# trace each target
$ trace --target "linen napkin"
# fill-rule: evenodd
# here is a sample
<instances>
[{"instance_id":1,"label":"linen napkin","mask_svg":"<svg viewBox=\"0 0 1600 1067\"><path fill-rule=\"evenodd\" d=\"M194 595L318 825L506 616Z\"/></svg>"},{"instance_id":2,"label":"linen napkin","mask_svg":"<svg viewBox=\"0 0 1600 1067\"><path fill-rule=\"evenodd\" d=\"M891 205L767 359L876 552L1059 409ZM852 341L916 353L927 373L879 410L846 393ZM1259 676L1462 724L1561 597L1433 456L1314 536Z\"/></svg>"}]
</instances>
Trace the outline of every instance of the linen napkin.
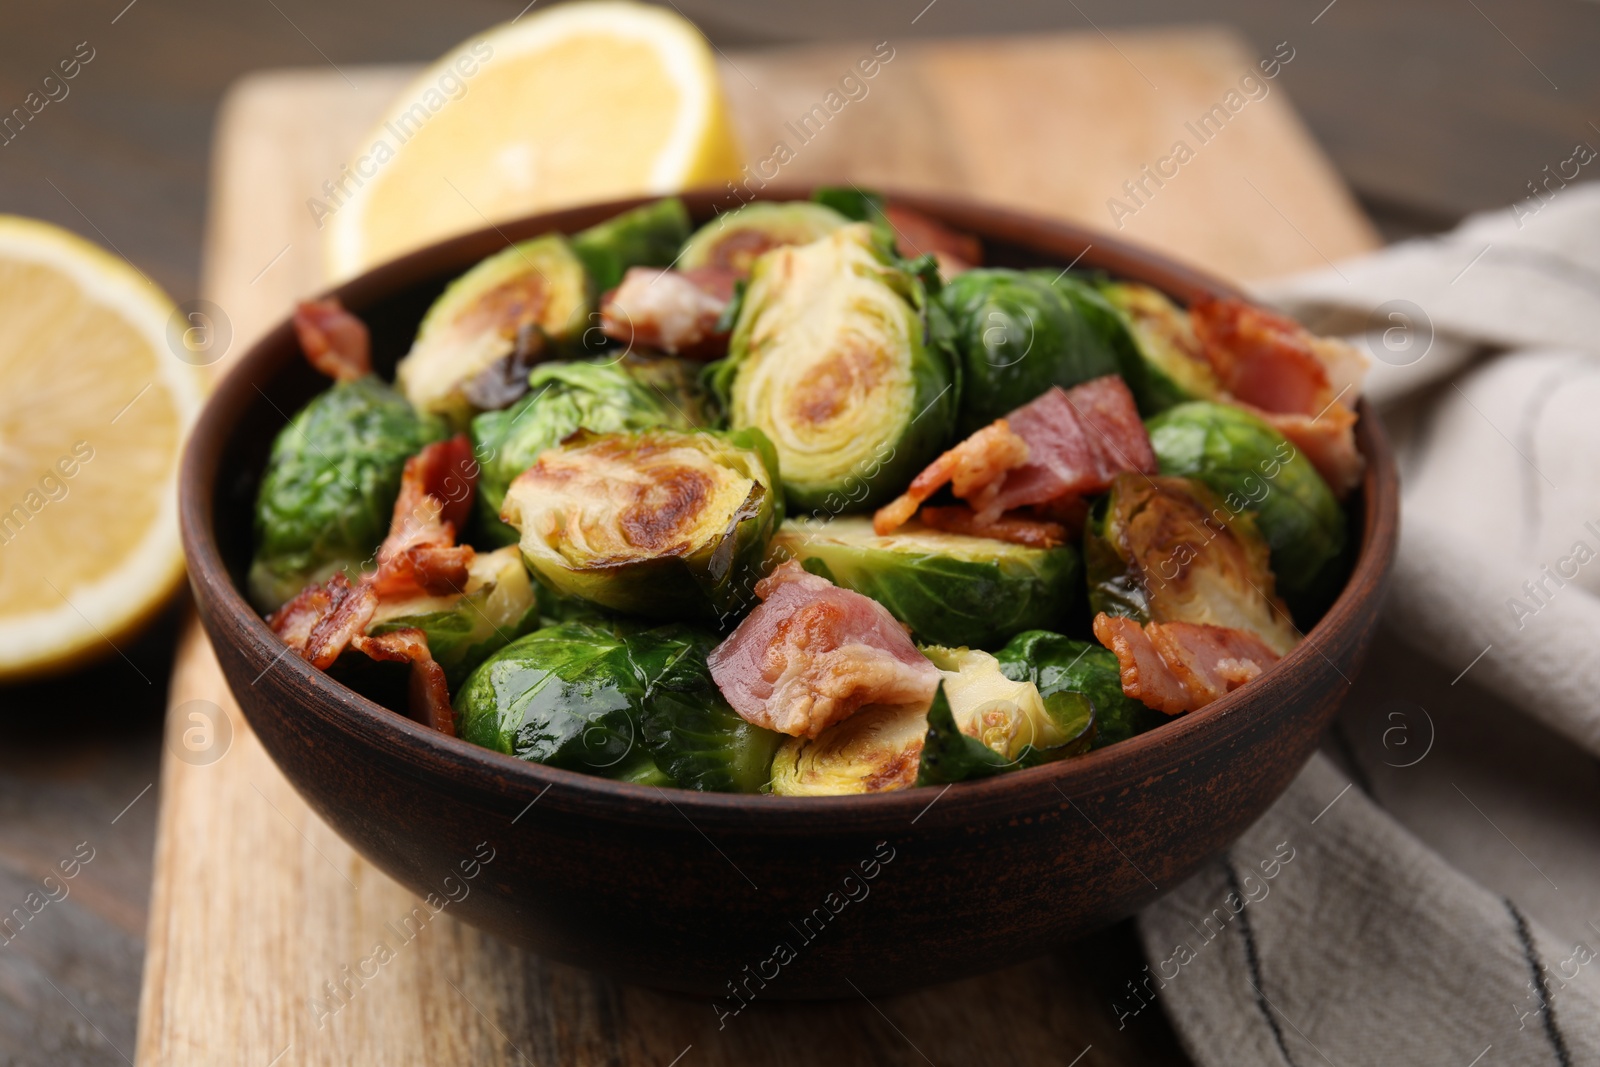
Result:
<instances>
[{"instance_id":1,"label":"linen napkin","mask_svg":"<svg viewBox=\"0 0 1600 1067\"><path fill-rule=\"evenodd\" d=\"M1151 966L1116 1008L1123 1016L1160 1002L1194 1060L1210 1065L1482 1064L1600 1064L1600 574L1600 185L1572 185L1470 220L1446 236L1414 240L1316 273L1260 286L1257 294L1322 332L1353 335L1377 357L1367 389L1396 442L1403 482L1402 540L1378 644L1324 747L1276 804L1222 857L1139 916L1139 931Z\"/></svg>"}]
</instances>

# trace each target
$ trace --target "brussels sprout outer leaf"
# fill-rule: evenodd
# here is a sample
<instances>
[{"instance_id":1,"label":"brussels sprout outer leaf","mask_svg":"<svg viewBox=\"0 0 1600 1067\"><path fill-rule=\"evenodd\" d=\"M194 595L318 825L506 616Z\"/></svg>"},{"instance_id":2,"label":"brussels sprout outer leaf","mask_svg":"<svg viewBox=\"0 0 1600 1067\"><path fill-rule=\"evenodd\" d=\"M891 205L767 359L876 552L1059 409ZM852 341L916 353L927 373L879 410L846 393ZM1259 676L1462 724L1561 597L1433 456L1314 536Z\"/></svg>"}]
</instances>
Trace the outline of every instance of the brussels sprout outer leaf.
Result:
<instances>
[{"instance_id":1,"label":"brussels sprout outer leaf","mask_svg":"<svg viewBox=\"0 0 1600 1067\"><path fill-rule=\"evenodd\" d=\"M517 531L499 519L507 488L541 453L581 428L597 433L619 432L664 426L689 430L692 413L662 383L661 370L652 366L633 374L630 360L621 364L557 362L538 365L530 375L530 393L507 409L480 414L472 420L471 435L480 472L475 505L485 539L501 546L517 543ZM683 400L693 394L687 383Z\"/></svg>"},{"instance_id":2,"label":"brussels sprout outer leaf","mask_svg":"<svg viewBox=\"0 0 1600 1067\"><path fill-rule=\"evenodd\" d=\"M770 780L773 757L785 736L747 722L729 707L713 683L690 693L659 689L645 707L643 722L645 741L657 765L681 788L709 791L751 793L762 792Z\"/></svg>"},{"instance_id":3,"label":"brussels sprout outer leaf","mask_svg":"<svg viewBox=\"0 0 1600 1067\"><path fill-rule=\"evenodd\" d=\"M1018 634L996 654L1004 674L1016 681L1033 681L1050 708L1052 700L1066 694L1083 694L1095 708L1091 748L1099 748L1139 734L1167 720L1162 714L1123 694L1119 664L1114 654L1097 644L1075 640L1054 632L1037 630Z\"/></svg>"},{"instance_id":4,"label":"brussels sprout outer leaf","mask_svg":"<svg viewBox=\"0 0 1600 1067\"><path fill-rule=\"evenodd\" d=\"M881 194L865 191L855 186L822 186L814 190L811 199L832 209L848 220L859 222L874 222L883 216L885 201Z\"/></svg>"},{"instance_id":5,"label":"brussels sprout outer leaf","mask_svg":"<svg viewBox=\"0 0 1600 1067\"><path fill-rule=\"evenodd\" d=\"M418 415L404 397L371 375L337 384L312 399L279 434L273 445L255 505L256 550L248 580L252 602L262 611L274 610L309 584L320 583L340 570L353 577L371 558L387 532L406 459L448 432L440 419Z\"/></svg>"},{"instance_id":6,"label":"brussels sprout outer leaf","mask_svg":"<svg viewBox=\"0 0 1600 1067\"><path fill-rule=\"evenodd\" d=\"M679 199L671 197L632 209L574 235L570 240L572 250L586 268L596 293L603 293L617 287L628 269L635 266L666 267L672 264L690 233L691 224L687 211Z\"/></svg>"},{"instance_id":7,"label":"brussels sprout outer leaf","mask_svg":"<svg viewBox=\"0 0 1600 1067\"><path fill-rule=\"evenodd\" d=\"M1067 388L1120 370L1117 353L1068 298L1045 278L1005 268L986 268L967 271L950 280L938 297L954 328L955 345L965 374L958 431L965 437L1056 386Z\"/></svg>"},{"instance_id":8,"label":"brussels sprout outer leaf","mask_svg":"<svg viewBox=\"0 0 1600 1067\"><path fill-rule=\"evenodd\" d=\"M805 569L880 602L926 644L994 648L1019 631L1062 625L1075 602L1082 574L1076 549L1068 545L1046 550L987 539L908 528L885 537L875 535L866 517L844 517L824 523L787 523L773 542L774 554L787 554L800 560Z\"/></svg>"},{"instance_id":9,"label":"brussels sprout outer leaf","mask_svg":"<svg viewBox=\"0 0 1600 1067\"><path fill-rule=\"evenodd\" d=\"M921 755L916 784L922 786L946 784L1003 773L1016 768L1021 763L1010 760L958 730L941 681L927 715L928 729Z\"/></svg>"},{"instance_id":10,"label":"brussels sprout outer leaf","mask_svg":"<svg viewBox=\"0 0 1600 1067\"><path fill-rule=\"evenodd\" d=\"M1172 408L1147 423L1162 473L1194 478L1210 487L1231 511L1253 510L1258 528L1270 547L1272 567L1279 589L1292 604L1312 593L1340 556L1347 538L1346 517L1336 498L1310 461L1274 428L1254 414L1230 405L1199 401Z\"/></svg>"}]
</instances>

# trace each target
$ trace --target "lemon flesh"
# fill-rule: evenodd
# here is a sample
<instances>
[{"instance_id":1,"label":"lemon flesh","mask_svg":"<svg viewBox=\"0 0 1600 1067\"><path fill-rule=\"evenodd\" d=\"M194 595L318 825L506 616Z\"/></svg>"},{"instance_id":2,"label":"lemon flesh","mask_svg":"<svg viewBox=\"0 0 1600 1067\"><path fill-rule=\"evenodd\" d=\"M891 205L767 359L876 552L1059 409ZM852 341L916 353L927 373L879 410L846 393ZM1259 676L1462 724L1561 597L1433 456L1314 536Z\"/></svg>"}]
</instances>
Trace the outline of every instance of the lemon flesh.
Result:
<instances>
[{"instance_id":1,"label":"lemon flesh","mask_svg":"<svg viewBox=\"0 0 1600 1067\"><path fill-rule=\"evenodd\" d=\"M624 0L591 0L528 15L463 44L421 74L362 143L335 187L310 206L324 232L328 271L336 281L442 238L537 211L634 195L669 194L691 186L720 183L737 176L741 159L710 50L694 25L669 12Z\"/></svg>"},{"instance_id":2,"label":"lemon flesh","mask_svg":"<svg viewBox=\"0 0 1600 1067\"><path fill-rule=\"evenodd\" d=\"M106 653L163 604L183 575L176 521L176 473L182 439L202 400L200 373L170 351L166 331L174 309L168 298L133 268L67 231L29 220L0 215L0 428L0 681L30 676Z\"/></svg>"}]
</instances>

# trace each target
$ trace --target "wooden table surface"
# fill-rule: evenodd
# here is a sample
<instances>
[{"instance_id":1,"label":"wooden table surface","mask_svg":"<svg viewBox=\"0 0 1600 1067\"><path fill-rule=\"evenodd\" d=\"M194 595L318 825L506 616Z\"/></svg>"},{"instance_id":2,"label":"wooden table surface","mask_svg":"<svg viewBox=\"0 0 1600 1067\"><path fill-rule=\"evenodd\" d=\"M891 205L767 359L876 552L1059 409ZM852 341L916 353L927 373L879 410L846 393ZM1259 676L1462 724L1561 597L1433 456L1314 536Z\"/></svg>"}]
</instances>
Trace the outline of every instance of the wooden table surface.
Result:
<instances>
[{"instance_id":1,"label":"wooden table surface","mask_svg":"<svg viewBox=\"0 0 1600 1067\"><path fill-rule=\"evenodd\" d=\"M1600 145L1585 108L1599 96L1600 70L1590 55L1600 32L1600 5L1560 0L1454 2L1214 0L1198 5L1174 0L1017 1L1001 6L962 0L868 5L832 0L797 5L716 0L677 0L721 47L835 38L878 38L1204 21L1236 25L1258 46L1292 41L1297 57L1280 82L1373 218L1389 236L1442 228L1466 211L1504 204L1581 139ZM121 251L181 299L197 294L213 118L225 86L247 71L265 66L419 60L522 7L522 0L324 4L293 0L220 6L193 0L48 0L7 10L0 38L0 108L9 110L82 40L96 50L68 99L52 105L16 140L0 148L0 210L47 218ZM0 688L0 900L22 900L44 869L85 841L97 851L69 898L49 906L30 930L0 951L0 1063L113 1064L132 1054L151 863L162 710L176 630L171 618L117 658L52 685ZM1132 951L1114 938L1081 948L1065 961L1103 979L1102 954Z\"/></svg>"}]
</instances>

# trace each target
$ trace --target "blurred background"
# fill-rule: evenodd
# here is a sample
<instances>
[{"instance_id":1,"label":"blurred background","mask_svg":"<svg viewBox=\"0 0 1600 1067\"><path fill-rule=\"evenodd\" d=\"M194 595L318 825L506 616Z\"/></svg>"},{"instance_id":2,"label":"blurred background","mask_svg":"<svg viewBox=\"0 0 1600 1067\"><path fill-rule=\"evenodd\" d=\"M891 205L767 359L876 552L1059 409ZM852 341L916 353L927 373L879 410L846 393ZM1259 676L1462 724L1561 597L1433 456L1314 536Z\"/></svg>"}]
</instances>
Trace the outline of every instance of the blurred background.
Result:
<instances>
[{"instance_id":1,"label":"blurred background","mask_svg":"<svg viewBox=\"0 0 1600 1067\"><path fill-rule=\"evenodd\" d=\"M1528 196L1530 179L1571 155L1574 143L1600 135L1599 5L1585 0L1417 0L1403 5L1375 0L1064 0L810 0L804 4L723 0L668 0L723 49L743 49L816 42L1054 31L1108 33L1134 26L1211 24L1231 27L1260 55L1285 38L1296 41L1297 58L1277 81L1385 239L1446 230L1464 215ZM231 82L253 69L421 62L480 29L519 14L524 0L371 3L250 0L223 5L187 0L58 0L10 7L0 19L0 110L19 102L60 59L86 41L95 55L48 117L0 148L0 211L50 220L122 254L181 301L198 296L212 131L218 105ZM0 1063L112 1064L133 1042L153 846L163 707L181 604L124 653L62 680L0 689L0 900L21 899L65 842L93 839L97 855L47 925L0 952Z\"/></svg>"}]
</instances>

